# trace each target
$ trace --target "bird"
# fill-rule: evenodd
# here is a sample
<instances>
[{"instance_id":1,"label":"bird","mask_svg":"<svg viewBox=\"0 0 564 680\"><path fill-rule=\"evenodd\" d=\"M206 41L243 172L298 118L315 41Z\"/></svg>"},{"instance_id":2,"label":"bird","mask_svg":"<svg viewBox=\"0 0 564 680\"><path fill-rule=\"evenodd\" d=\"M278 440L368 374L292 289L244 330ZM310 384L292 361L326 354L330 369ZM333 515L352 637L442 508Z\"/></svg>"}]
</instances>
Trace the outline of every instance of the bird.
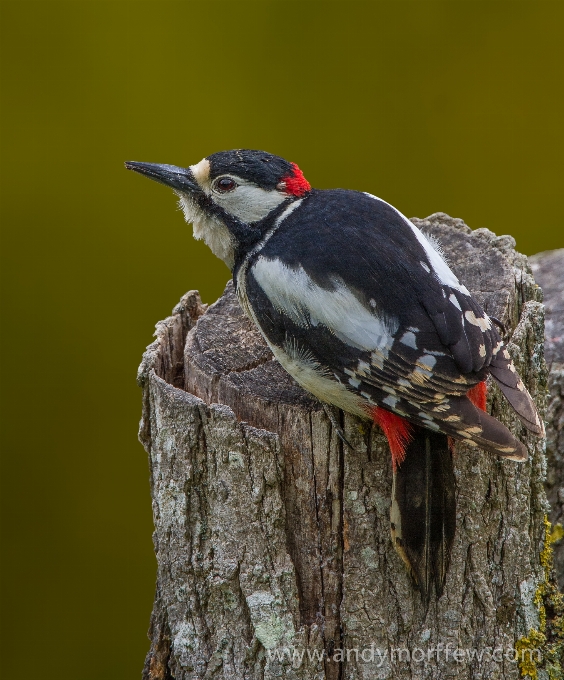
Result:
<instances>
[{"instance_id":1,"label":"bird","mask_svg":"<svg viewBox=\"0 0 564 680\"><path fill-rule=\"evenodd\" d=\"M370 193L345 189L313 189L298 165L265 151L238 149L214 153L189 167L128 161L126 167L174 190L187 222L192 224L194 237L201 240L229 267L240 305L259 330L277 360L298 384L325 404L379 425L388 440L393 474L390 511L391 539L427 607L434 592L439 599L444 589L456 527L456 485L452 455L454 440L516 462L527 460L527 447L486 410L486 377L493 378L527 430L542 438L545 430L532 399L519 376L496 326L451 270L437 241L426 235L392 205Z\"/></svg>"}]
</instances>

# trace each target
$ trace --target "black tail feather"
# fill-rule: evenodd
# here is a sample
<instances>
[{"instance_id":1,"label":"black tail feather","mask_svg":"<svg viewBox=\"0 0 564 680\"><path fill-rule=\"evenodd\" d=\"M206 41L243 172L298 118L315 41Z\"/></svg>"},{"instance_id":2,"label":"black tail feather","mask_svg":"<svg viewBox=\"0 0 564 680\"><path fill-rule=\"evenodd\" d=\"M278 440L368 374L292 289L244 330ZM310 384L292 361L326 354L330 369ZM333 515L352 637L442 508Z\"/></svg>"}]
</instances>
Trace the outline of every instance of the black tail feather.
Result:
<instances>
[{"instance_id":1,"label":"black tail feather","mask_svg":"<svg viewBox=\"0 0 564 680\"><path fill-rule=\"evenodd\" d=\"M508 428L495 418L486 412L479 409L466 397L452 397L449 402L450 408L447 415L457 415L457 421L440 421L441 431L453 437L470 445L478 446L483 449L495 454L512 460L523 461L527 459L528 455L527 447L512 434Z\"/></svg>"},{"instance_id":2,"label":"black tail feather","mask_svg":"<svg viewBox=\"0 0 564 680\"><path fill-rule=\"evenodd\" d=\"M437 598L442 594L449 564L456 523L455 481L453 463L446 435L414 425L412 438L407 447L405 460L394 474L391 513L391 528L394 545L407 566L420 591L423 602L427 607L434 587Z\"/></svg>"}]
</instances>

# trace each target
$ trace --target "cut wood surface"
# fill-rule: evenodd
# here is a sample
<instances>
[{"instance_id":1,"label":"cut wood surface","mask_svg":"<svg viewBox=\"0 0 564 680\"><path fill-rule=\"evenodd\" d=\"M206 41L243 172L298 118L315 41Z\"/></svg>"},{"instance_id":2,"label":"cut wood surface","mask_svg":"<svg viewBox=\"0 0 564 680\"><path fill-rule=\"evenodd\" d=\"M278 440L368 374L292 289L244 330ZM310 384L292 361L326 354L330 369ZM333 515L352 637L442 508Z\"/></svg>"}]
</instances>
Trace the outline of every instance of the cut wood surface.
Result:
<instances>
[{"instance_id":1,"label":"cut wood surface","mask_svg":"<svg viewBox=\"0 0 564 680\"><path fill-rule=\"evenodd\" d=\"M206 310L195 291L186 294L169 318L157 325L157 339L146 351L139 373L144 405L139 437L149 453L158 573L145 680L233 679L502 678L520 678L520 665L512 657L516 643L543 626L535 596L548 572L541 566L547 505L543 484L545 465L542 440L527 434L494 384L489 386L488 409L526 442L530 456L525 464L508 461L456 443L457 528L444 595L426 611L391 543L389 512L392 477L388 444L379 429L344 413L339 416L352 450L341 443L319 402L302 390L278 365L257 330L243 314L230 282L223 296ZM526 257L515 252L513 239L482 229L472 231L461 221L439 213L414 223L440 240L452 268L490 315L505 323L509 350L528 389L544 415L547 375L543 355L543 306Z\"/></svg>"}]
</instances>

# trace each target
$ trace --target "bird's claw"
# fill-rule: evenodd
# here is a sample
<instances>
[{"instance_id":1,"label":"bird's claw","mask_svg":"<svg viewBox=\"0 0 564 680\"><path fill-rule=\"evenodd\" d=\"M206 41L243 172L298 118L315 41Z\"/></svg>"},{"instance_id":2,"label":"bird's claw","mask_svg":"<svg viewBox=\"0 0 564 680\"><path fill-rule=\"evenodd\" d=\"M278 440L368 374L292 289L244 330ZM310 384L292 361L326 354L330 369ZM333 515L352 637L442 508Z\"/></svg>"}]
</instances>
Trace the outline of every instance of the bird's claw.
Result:
<instances>
[{"instance_id":1,"label":"bird's claw","mask_svg":"<svg viewBox=\"0 0 564 680\"><path fill-rule=\"evenodd\" d=\"M323 404L323 408L335 431L337 435L342 442L348 446L351 450L356 451L352 444L346 438L342 428L338 421L337 417L338 413L338 409L331 405L327 404Z\"/></svg>"}]
</instances>

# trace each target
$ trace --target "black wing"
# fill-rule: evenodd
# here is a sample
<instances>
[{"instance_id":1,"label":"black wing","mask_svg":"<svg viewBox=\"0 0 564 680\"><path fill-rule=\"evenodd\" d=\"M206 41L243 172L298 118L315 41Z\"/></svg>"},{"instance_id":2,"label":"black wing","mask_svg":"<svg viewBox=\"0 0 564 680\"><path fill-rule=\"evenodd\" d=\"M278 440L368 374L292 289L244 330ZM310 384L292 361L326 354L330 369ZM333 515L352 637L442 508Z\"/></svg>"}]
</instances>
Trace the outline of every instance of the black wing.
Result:
<instances>
[{"instance_id":1,"label":"black wing","mask_svg":"<svg viewBox=\"0 0 564 680\"><path fill-rule=\"evenodd\" d=\"M298 210L294 211L247 265L245 283L238 291L246 300L256 321L270 344L296 359L303 358L370 404L375 403L432 429L440 429L461 437L461 430L473 430L463 438L479 434L473 407L464 396L468 389L485 378L492 358L497 358L503 344L491 322L439 255L414 226L388 204L364 194L339 190L313 193ZM308 386L321 399L321 394Z\"/></svg>"}]
</instances>

